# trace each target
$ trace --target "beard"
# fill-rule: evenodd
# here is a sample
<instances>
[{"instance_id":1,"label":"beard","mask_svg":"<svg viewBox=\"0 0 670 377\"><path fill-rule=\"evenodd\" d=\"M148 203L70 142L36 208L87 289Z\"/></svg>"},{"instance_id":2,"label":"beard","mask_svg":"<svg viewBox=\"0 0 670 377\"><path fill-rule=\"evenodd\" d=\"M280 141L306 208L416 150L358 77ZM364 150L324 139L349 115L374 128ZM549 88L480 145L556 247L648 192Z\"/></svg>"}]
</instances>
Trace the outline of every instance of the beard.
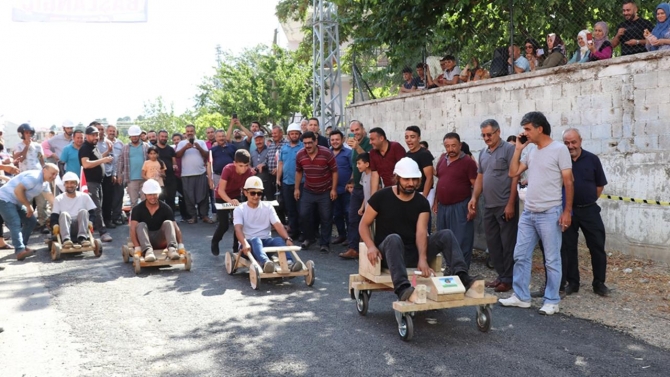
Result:
<instances>
[{"instance_id":1,"label":"beard","mask_svg":"<svg viewBox=\"0 0 670 377\"><path fill-rule=\"evenodd\" d=\"M408 195L411 195L415 193L416 189L415 187L407 188L404 187L399 183L396 184L398 192L401 192Z\"/></svg>"}]
</instances>

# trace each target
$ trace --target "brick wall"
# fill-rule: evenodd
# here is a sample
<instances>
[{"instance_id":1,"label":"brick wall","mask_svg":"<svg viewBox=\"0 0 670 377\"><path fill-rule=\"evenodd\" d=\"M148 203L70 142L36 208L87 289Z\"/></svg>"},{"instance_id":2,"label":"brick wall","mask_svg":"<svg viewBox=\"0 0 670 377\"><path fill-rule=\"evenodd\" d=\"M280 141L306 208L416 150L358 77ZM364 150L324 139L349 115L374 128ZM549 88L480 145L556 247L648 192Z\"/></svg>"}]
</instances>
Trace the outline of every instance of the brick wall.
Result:
<instances>
[{"instance_id":1,"label":"brick wall","mask_svg":"<svg viewBox=\"0 0 670 377\"><path fill-rule=\"evenodd\" d=\"M411 124L422 128L422 138L430 143L430 149L437 158L443 151L442 138L447 132L458 132L476 155L485 145L480 137L479 125L485 119L494 117L500 124L503 138L521 132L520 119L527 111L543 111L552 126L552 138L560 140L563 129L577 127L583 136L583 148L597 154L601 158L609 183L604 189L604 194L655 200L670 201L670 85L670 53L666 51L618 58L607 61L570 65L547 70L493 79L355 104L346 109L348 119L359 119L367 128L384 127L389 139L404 143L404 129ZM630 203L600 199L603 219L608 233L606 248L658 260L670 261L670 207Z\"/></svg>"}]
</instances>

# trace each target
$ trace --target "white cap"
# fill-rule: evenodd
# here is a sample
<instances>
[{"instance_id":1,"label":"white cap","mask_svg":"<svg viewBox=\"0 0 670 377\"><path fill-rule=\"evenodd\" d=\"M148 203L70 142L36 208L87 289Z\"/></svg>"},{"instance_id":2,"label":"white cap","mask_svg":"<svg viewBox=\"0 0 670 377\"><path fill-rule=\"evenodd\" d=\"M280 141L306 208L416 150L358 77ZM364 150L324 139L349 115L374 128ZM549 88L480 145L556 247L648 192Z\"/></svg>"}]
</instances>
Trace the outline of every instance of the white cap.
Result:
<instances>
[{"instance_id":1,"label":"white cap","mask_svg":"<svg viewBox=\"0 0 670 377\"><path fill-rule=\"evenodd\" d=\"M246 190L247 189L253 189L264 190L264 187L262 181L259 177L255 176L253 176L246 179L245 184L243 188Z\"/></svg>"},{"instance_id":2,"label":"white cap","mask_svg":"<svg viewBox=\"0 0 670 377\"><path fill-rule=\"evenodd\" d=\"M65 128L70 128L74 127L74 123L71 120L67 119L62 122L62 127Z\"/></svg>"},{"instance_id":3,"label":"white cap","mask_svg":"<svg viewBox=\"0 0 670 377\"><path fill-rule=\"evenodd\" d=\"M133 125L129 127L128 131L128 135L131 136L140 136L142 132L142 131L139 126L135 125Z\"/></svg>"},{"instance_id":4,"label":"white cap","mask_svg":"<svg viewBox=\"0 0 670 377\"><path fill-rule=\"evenodd\" d=\"M145 181L142 187L142 192L145 194L160 194L161 192L161 188L159 184L156 180L152 179L147 179L149 180Z\"/></svg>"},{"instance_id":5,"label":"white cap","mask_svg":"<svg viewBox=\"0 0 670 377\"><path fill-rule=\"evenodd\" d=\"M300 123L293 123L289 125L287 129L287 133L293 131L297 131L301 133L302 133L302 129L300 125Z\"/></svg>"},{"instance_id":6,"label":"white cap","mask_svg":"<svg viewBox=\"0 0 670 377\"><path fill-rule=\"evenodd\" d=\"M72 172L66 172L63 176L62 178L62 182L73 181L77 181L75 182L79 183L79 178L76 173Z\"/></svg>"},{"instance_id":7,"label":"white cap","mask_svg":"<svg viewBox=\"0 0 670 377\"><path fill-rule=\"evenodd\" d=\"M394 169L394 174L402 178L421 178L422 176L421 171L417 163L412 159L408 157L404 157L397 162Z\"/></svg>"}]
</instances>

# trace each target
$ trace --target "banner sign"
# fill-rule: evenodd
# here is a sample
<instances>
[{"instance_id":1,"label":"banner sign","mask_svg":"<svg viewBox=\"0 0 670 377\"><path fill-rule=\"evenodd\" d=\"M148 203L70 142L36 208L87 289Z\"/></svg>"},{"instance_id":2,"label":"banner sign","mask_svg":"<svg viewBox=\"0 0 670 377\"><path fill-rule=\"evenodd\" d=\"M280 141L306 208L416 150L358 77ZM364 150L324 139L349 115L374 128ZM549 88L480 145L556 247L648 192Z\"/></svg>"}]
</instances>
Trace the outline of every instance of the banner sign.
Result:
<instances>
[{"instance_id":1,"label":"banner sign","mask_svg":"<svg viewBox=\"0 0 670 377\"><path fill-rule=\"evenodd\" d=\"M147 0L13 0L12 13L12 19L16 22L99 22L103 23L126 22L147 22Z\"/></svg>"}]
</instances>

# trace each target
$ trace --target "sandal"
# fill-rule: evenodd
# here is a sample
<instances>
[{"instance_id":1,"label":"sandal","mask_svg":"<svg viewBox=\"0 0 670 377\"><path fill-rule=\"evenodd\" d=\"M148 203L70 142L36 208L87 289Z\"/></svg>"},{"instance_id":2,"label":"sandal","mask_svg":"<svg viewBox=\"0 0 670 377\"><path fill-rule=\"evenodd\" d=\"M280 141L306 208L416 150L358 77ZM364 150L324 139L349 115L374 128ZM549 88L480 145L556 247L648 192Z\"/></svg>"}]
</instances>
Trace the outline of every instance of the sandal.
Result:
<instances>
[{"instance_id":1,"label":"sandal","mask_svg":"<svg viewBox=\"0 0 670 377\"><path fill-rule=\"evenodd\" d=\"M197 220L192 218L192 219L185 220L187 221L185 222L189 224L193 224L197 223Z\"/></svg>"},{"instance_id":2,"label":"sandal","mask_svg":"<svg viewBox=\"0 0 670 377\"><path fill-rule=\"evenodd\" d=\"M208 217L205 217L201 220L205 223L209 224L213 224L214 222L213 220Z\"/></svg>"}]
</instances>

